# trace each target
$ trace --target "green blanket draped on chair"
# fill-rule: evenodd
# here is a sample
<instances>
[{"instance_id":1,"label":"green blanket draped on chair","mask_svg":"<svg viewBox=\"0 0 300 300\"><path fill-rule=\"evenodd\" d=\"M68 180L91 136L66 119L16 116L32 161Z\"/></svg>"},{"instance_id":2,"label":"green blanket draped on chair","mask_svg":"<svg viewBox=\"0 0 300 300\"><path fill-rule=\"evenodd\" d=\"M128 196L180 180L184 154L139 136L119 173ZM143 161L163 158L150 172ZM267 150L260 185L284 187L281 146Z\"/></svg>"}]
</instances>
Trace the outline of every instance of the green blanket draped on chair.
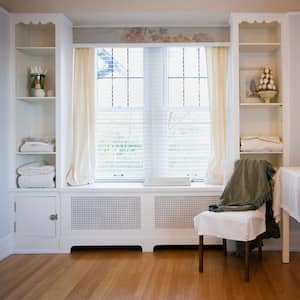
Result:
<instances>
[{"instance_id":1,"label":"green blanket draped on chair","mask_svg":"<svg viewBox=\"0 0 300 300\"><path fill-rule=\"evenodd\" d=\"M233 174L225 188L220 198L220 203L216 205L210 205L209 210L214 212L235 211L256 210L266 202L266 233L262 236L266 238L272 237L276 238L280 237L279 225L274 221L272 206L273 195L272 188L272 178L275 173L275 171L271 163L265 160L258 160L243 159L236 161Z\"/></svg>"}]
</instances>

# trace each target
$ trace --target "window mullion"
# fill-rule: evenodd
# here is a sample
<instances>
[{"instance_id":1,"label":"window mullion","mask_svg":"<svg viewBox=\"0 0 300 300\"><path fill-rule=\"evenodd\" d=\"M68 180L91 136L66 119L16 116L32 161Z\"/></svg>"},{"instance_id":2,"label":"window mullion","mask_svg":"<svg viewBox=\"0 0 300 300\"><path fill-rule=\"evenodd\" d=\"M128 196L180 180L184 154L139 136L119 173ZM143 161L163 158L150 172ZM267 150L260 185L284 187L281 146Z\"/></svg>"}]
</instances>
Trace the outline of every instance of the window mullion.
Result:
<instances>
[{"instance_id":1,"label":"window mullion","mask_svg":"<svg viewBox=\"0 0 300 300\"><path fill-rule=\"evenodd\" d=\"M183 108L185 105L185 52L183 47L182 50L182 80L183 88L182 92L183 102Z\"/></svg>"},{"instance_id":2,"label":"window mullion","mask_svg":"<svg viewBox=\"0 0 300 300\"><path fill-rule=\"evenodd\" d=\"M127 79L126 77L127 81L127 107L129 107L129 49L127 49Z\"/></svg>"},{"instance_id":3,"label":"window mullion","mask_svg":"<svg viewBox=\"0 0 300 300\"><path fill-rule=\"evenodd\" d=\"M198 48L197 51L197 55L198 71L198 104L200 108L201 102L201 98L200 83L200 79L201 81L200 76L200 48Z\"/></svg>"},{"instance_id":4,"label":"window mullion","mask_svg":"<svg viewBox=\"0 0 300 300\"><path fill-rule=\"evenodd\" d=\"M114 106L114 51L113 47L111 51L112 55L112 67L111 65L112 71L111 76L112 78L111 77L112 83L112 104L111 102L113 108Z\"/></svg>"}]
</instances>

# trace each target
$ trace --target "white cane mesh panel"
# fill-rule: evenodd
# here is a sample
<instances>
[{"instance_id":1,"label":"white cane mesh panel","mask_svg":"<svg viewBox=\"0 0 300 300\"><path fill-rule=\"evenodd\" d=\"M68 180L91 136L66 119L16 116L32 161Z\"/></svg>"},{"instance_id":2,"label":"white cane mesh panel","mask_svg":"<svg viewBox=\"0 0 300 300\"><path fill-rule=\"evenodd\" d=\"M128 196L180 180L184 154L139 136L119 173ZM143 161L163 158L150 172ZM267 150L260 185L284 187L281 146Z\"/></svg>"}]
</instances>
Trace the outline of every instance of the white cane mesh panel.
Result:
<instances>
[{"instance_id":1,"label":"white cane mesh panel","mask_svg":"<svg viewBox=\"0 0 300 300\"><path fill-rule=\"evenodd\" d=\"M198 214L203 211L207 210L209 204L214 204L218 203L218 197L208 196L203 196L199 197L195 196L186 197L182 196L183 197L177 196L174 197L168 196L155 197L155 227L162 229L193 228L193 218Z\"/></svg>"},{"instance_id":2,"label":"white cane mesh panel","mask_svg":"<svg viewBox=\"0 0 300 300\"><path fill-rule=\"evenodd\" d=\"M72 230L101 230L105 229L109 230L124 229L139 229L141 226L141 203L139 197L71 197L71 226Z\"/></svg>"}]
</instances>

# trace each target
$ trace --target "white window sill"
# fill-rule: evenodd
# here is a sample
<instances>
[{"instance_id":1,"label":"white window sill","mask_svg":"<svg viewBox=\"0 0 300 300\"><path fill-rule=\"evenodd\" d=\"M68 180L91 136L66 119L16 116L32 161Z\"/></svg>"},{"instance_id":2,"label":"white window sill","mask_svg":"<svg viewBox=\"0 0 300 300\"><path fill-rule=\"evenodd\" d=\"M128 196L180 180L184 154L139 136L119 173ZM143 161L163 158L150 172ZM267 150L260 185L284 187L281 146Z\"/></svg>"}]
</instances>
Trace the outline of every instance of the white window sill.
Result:
<instances>
[{"instance_id":1,"label":"white window sill","mask_svg":"<svg viewBox=\"0 0 300 300\"><path fill-rule=\"evenodd\" d=\"M189 186L146 186L142 183L96 183L88 185L80 186L67 186L60 188L50 188L52 189L44 188L13 188L8 190L11 192L44 193L54 192L73 193L114 193L135 193L139 194L146 193L188 193L197 194L206 193L211 194L220 195L224 189L224 185L210 185L203 183L198 182L194 182Z\"/></svg>"},{"instance_id":2,"label":"white window sill","mask_svg":"<svg viewBox=\"0 0 300 300\"><path fill-rule=\"evenodd\" d=\"M219 193L223 191L225 185L209 185L202 183L196 182L198 183L193 183L189 186L146 186L142 183L95 183L90 185L80 186L68 186L60 189L60 191L67 192L74 192L78 191L83 192L95 192L99 191L104 192L120 192L147 193L170 192L191 192L195 193L202 192L215 192Z\"/></svg>"}]
</instances>

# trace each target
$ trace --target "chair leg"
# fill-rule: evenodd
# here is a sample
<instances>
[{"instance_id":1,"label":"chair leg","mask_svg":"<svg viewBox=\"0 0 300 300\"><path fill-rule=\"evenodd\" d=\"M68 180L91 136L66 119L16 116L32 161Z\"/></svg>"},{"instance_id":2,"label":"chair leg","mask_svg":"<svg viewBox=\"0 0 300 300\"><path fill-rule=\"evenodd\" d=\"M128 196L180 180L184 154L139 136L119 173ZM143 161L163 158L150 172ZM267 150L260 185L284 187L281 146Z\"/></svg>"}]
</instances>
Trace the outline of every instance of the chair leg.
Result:
<instances>
[{"instance_id":1,"label":"chair leg","mask_svg":"<svg viewBox=\"0 0 300 300\"><path fill-rule=\"evenodd\" d=\"M227 240L225 239L223 239L223 246L224 256L227 256Z\"/></svg>"},{"instance_id":2,"label":"chair leg","mask_svg":"<svg viewBox=\"0 0 300 300\"><path fill-rule=\"evenodd\" d=\"M250 243L251 242L247 241L245 243L245 281L248 282L249 280L249 257L250 247Z\"/></svg>"},{"instance_id":3,"label":"chair leg","mask_svg":"<svg viewBox=\"0 0 300 300\"><path fill-rule=\"evenodd\" d=\"M203 270L203 235L200 235L199 238L199 272L201 272L202 274Z\"/></svg>"},{"instance_id":4,"label":"chair leg","mask_svg":"<svg viewBox=\"0 0 300 300\"><path fill-rule=\"evenodd\" d=\"M258 236L257 238L258 252L258 257L261 262L262 260L262 240L261 236Z\"/></svg>"}]
</instances>

